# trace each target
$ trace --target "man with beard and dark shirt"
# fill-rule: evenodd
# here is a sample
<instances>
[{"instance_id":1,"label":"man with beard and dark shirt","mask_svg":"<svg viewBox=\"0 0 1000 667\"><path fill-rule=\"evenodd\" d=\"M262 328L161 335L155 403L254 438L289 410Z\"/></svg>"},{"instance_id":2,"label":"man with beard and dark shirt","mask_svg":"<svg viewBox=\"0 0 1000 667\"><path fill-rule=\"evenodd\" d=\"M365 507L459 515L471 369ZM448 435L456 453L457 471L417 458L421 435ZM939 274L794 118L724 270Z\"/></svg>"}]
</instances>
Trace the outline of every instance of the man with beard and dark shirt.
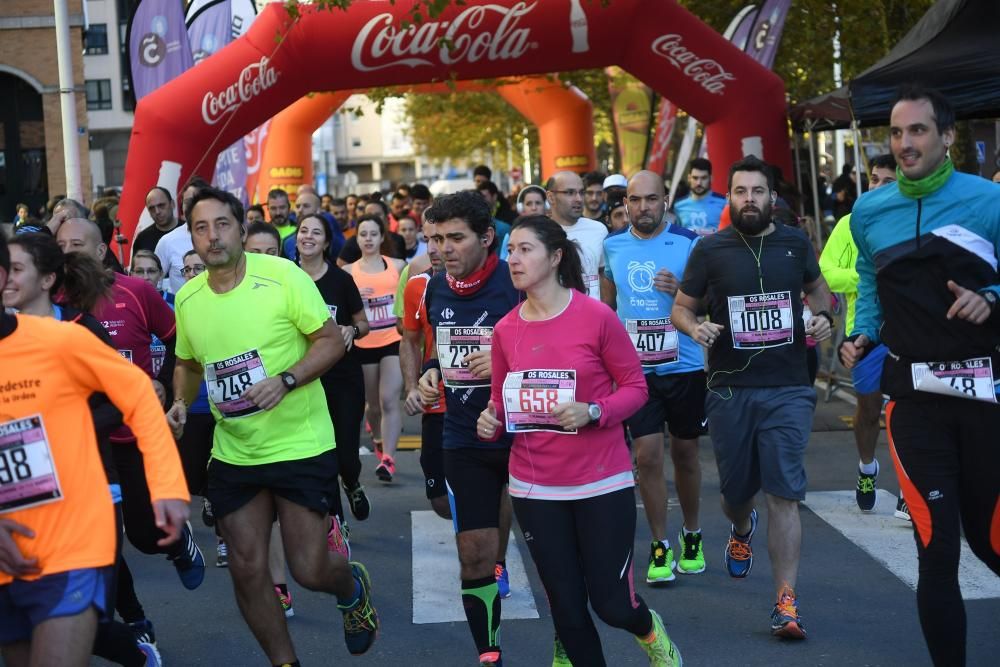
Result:
<instances>
[{"instance_id":1,"label":"man with beard and dark shirt","mask_svg":"<svg viewBox=\"0 0 1000 667\"><path fill-rule=\"evenodd\" d=\"M178 226L178 221L175 215L175 203L169 190L160 186L156 186L149 191L146 198L146 207L154 222L136 235L132 247L133 254L138 250L146 250L154 252L160 239Z\"/></svg>"},{"instance_id":2,"label":"man with beard and dark shirt","mask_svg":"<svg viewBox=\"0 0 1000 667\"><path fill-rule=\"evenodd\" d=\"M606 177L601 173L596 171L584 174L582 178L584 187L584 210L583 215L588 218L602 222L606 222L605 217L607 210L605 192L603 186Z\"/></svg>"},{"instance_id":3,"label":"man with beard and dark shirt","mask_svg":"<svg viewBox=\"0 0 1000 667\"><path fill-rule=\"evenodd\" d=\"M830 337L832 318L826 310L831 298L809 240L801 231L772 222L771 210L777 196L770 167L752 155L733 164L729 173L729 197L733 226L702 239L692 252L672 309L672 325L709 350L706 411L720 478L723 511L733 524L724 559L730 577L747 577L753 564L751 541L757 526L756 493L763 489L768 511L768 548L777 597L771 616L771 633L779 637L801 639L806 635L797 611L795 589L802 541L798 502L805 498L806 480L804 453L809 439L816 399L808 374L805 345L807 334L820 341ZM696 313L702 300L707 304L711 320L699 323ZM802 291L814 316L803 321Z\"/></svg>"}]
</instances>

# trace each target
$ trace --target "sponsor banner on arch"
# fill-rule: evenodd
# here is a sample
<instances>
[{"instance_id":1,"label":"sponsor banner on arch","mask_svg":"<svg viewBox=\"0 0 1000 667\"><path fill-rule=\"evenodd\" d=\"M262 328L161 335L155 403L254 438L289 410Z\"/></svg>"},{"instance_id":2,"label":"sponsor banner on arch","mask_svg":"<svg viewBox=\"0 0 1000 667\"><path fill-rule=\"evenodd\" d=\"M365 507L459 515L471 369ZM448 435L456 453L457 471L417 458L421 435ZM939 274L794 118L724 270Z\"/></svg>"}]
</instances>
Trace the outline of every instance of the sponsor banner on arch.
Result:
<instances>
[{"instance_id":1,"label":"sponsor banner on arch","mask_svg":"<svg viewBox=\"0 0 1000 667\"><path fill-rule=\"evenodd\" d=\"M317 90L344 91L383 86L408 86L434 81L489 79L618 66L706 123L715 156L722 162L738 160L744 138L760 136L765 158L790 169L782 80L751 60L681 6L656 0L616 0L612 3L559 1L470 0L466 5L450 4L439 17L416 24L401 24L415 4L409 0L393 2L353 2L346 11L328 11L300 4L300 17L293 21L279 2L266 5L247 33L139 103L128 157L122 219L139 216L143 188L155 182L158 160L167 159L182 165L182 181L195 171L209 179L218 153L304 95ZM566 162L576 160L576 151L563 157ZM193 100L192 104L176 105L178 99ZM724 169L715 176L724 183Z\"/></svg>"}]
</instances>

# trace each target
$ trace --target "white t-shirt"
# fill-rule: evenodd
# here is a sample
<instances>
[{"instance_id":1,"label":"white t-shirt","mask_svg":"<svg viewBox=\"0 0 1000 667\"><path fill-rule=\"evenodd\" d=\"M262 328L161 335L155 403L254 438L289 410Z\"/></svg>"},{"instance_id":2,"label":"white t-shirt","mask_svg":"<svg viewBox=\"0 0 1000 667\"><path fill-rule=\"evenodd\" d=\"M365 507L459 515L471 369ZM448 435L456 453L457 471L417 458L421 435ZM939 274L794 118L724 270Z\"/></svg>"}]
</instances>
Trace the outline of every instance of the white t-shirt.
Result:
<instances>
[{"instance_id":1,"label":"white t-shirt","mask_svg":"<svg viewBox=\"0 0 1000 667\"><path fill-rule=\"evenodd\" d=\"M599 222L585 217L580 217L574 225L569 226L561 225L570 240L577 242L579 246L585 283L590 297L600 300L600 288L599 271L604 265L604 254L603 243L608 234L607 226Z\"/></svg>"},{"instance_id":2,"label":"white t-shirt","mask_svg":"<svg viewBox=\"0 0 1000 667\"><path fill-rule=\"evenodd\" d=\"M182 272L184 255L193 248L190 232L186 223L182 222L179 226L160 239L155 248L155 254L159 257L164 272L163 287L167 291L176 295L185 282Z\"/></svg>"}]
</instances>

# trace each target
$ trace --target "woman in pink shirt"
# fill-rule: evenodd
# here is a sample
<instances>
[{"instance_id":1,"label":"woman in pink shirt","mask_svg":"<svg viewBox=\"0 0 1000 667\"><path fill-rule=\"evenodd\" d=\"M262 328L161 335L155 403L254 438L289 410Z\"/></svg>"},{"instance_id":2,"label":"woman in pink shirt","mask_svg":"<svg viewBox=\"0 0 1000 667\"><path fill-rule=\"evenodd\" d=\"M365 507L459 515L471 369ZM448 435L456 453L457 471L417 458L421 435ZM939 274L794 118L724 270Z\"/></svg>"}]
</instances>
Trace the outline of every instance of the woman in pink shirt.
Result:
<instances>
[{"instance_id":1,"label":"woman in pink shirt","mask_svg":"<svg viewBox=\"0 0 1000 667\"><path fill-rule=\"evenodd\" d=\"M526 301L495 325L492 343L492 400L477 422L481 439L494 439L502 429L514 434L509 466L509 487L515 513L549 599L557 635L556 659L567 659L574 665L605 665L599 637L587 607L588 601L602 621L631 632L655 664L680 665L680 655L663 628L662 620L634 592L632 569L636 514L631 460L621 424L646 402L648 393L638 357L614 311L586 294L578 250L558 224L543 216L521 218L510 235L508 261L514 286L526 293Z\"/></svg>"}]
</instances>

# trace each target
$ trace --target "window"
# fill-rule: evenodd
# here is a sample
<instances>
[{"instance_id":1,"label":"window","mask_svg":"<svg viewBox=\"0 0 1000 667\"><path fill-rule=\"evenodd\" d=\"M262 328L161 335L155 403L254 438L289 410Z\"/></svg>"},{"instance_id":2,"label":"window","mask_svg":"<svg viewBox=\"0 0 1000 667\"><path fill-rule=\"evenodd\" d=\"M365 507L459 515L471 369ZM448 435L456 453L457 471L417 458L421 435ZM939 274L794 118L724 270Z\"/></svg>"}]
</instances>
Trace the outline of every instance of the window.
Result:
<instances>
[{"instance_id":1,"label":"window","mask_svg":"<svg viewBox=\"0 0 1000 667\"><path fill-rule=\"evenodd\" d=\"M129 77L126 75L122 77L121 84L122 99L123 109L126 111L134 111L136 102L133 92L130 86L130 82Z\"/></svg>"},{"instance_id":2,"label":"window","mask_svg":"<svg viewBox=\"0 0 1000 667\"><path fill-rule=\"evenodd\" d=\"M362 142L360 137L352 137L351 142L352 147L357 148L361 147Z\"/></svg>"},{"instance_id":3,"label":"window","mask_svg":"<svg viewBox=\"0 0 1000 667\"><path fill-rule=\"evenodd\" d=\"M91 24L85 32L84 41L84 51L86 55L103 55L108 53L108 43L107 24Z\"/></svg>"},{"instance_id":4,"label":"window","mask_svg":"<svg viewBox=\"0 0 1000 667\"><path fill-rule=\"evenodd\" d=\"M102 79L100 80L86 80L85 85L87 106L87 110L112 110L111 83L109 79Z\"/></svg>"}]
</instances>

